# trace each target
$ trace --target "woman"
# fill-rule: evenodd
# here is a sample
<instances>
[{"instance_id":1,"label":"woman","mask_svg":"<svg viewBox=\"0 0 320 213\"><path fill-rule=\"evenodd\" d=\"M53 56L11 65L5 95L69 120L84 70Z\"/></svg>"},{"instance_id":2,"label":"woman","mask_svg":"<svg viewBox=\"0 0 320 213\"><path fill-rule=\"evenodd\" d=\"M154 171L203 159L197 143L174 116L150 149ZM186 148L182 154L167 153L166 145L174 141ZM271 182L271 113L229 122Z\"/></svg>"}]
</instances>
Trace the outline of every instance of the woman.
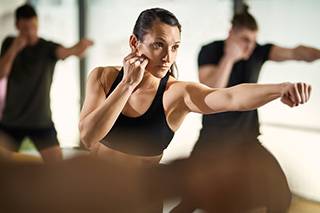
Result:
<instances>
[{"instance_id":1,"label":"woman","mask_svg":"<svg viewBox=\"0 0 320 213\"><path fill-rule=\"evenodd\" d=\"M162 155L163 150L167 147L186 115L190 112L209 114L226 111L239 111L252 110L278 98L284 103L292 107L304 103L309 99L311 87L305 83L257 84L244 84L233 87L217 89L208 87L203 84L179 81L173 76L173 70L180 42L181 26L175 16L167 10L156 8L143 11L139 16L134 27L133 33L130 37L129 44L132 52L123 59L123 67L100 67L93 70L88 78L85 101L81 113L79 126L81 139L85 146L98 156L107 159L114 159L139 165L148 165L158 163Z\"/></svg>"}]
</instances>

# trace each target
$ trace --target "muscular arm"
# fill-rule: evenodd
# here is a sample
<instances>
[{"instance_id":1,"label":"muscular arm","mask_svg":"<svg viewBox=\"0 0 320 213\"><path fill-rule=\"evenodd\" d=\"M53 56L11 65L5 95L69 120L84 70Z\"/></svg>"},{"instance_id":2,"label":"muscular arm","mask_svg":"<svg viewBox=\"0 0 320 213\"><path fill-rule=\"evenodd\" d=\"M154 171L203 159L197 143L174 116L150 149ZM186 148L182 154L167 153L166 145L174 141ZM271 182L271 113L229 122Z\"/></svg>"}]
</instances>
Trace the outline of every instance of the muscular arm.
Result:
<instances>
[{"instance_id":1,"label":"muscular arm","mask_svg":"<svg viewBox=\"0 0 320 213\"><path fill-rule=\"evenodd\" d=\"M228 88L214 89L206 87L203 85L191 83L187 83L185 86L186 94L184 98L186 107L192 112L197 112L207 114L229 111L245 111L255 109L271 101L280 97L282 102L292 107L304 103L309 99L311 88L308 84L300 83L291 84L293 83L271 84L242 84Z\"/></svg>"},{"instance_id":2,"label":"muscular arm","mask_svg":"<svg viewBox=\"0 0 320 213\"><path fill-rule=\"evenodd\" d=\"M133 90L133 88L128 84L121 82L119 84L111 94L107 98L103 87L101 83L101 77L103 74L103 72L110 72L107 70L103 70L103 68L96 68L90 75L88 79L86 91L86 96L82 110L81 110L79 127L80 131L80 136L83 143L89 148L90 148L99 141L109 132L117 118L121 112L125 105ZM107 76L111 74L106 73Z\"/></svg>"},{"instance_id":3,"label":"muscular arm","mask_svg":"<svg viewBox=\"0 0 320 213\"><path fill-rule=\"evenodd\" d=\"M295 48L286 48L274 45L271 50L270 55L270 60L276 61L281 62L279 61L294 60L310 62L320 59L320 50L316 48L300 45Z\"/></svg>"}]
</instances>

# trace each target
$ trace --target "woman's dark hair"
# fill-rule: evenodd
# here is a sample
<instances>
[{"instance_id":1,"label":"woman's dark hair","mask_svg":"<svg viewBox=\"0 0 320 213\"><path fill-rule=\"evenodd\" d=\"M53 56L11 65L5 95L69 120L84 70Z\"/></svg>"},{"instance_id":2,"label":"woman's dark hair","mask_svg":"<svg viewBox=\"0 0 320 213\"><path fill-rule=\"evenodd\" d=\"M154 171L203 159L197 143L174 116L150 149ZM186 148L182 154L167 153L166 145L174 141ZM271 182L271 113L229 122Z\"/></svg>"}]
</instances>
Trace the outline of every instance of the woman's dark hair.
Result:
<instances>
[{"instance_id":1,"label":"woman's dark hair","mask_svg":"<svg viewBox=\"0 0 320 213\"><path fill-rule=\"evenodd\" d=\"M181 31L181 26L178 20L175 16L174 14L167 10L160 8L150 8L152 9L148 9L141 12L136 22L133 30L133 34L136 36L139 41L143 41L144 35L148 33L152 27L154 22L157 21L167 24L171 26L175 26L178 27L180 33ZM175 63L170 67L170 71L169 71L172 76L176 77L177 76L173 73L178 73L174 70L178 68L177 67Z\"/></svg>"},{"instance_id":2,"label":"woman's dark hair","mask_svg":"<svg viewBox=\"0 0 320 213\"><path fill-rule=\"evenodd\" d=\"M242 13L236 13L233 17L231 22L233 28L246 28L253 31L257 31L258 29L258 25L254 17L248 12L249 8L245 3L241 12Z\"/></svg>"},{"instance_id":3,"label":"woman's dark hair","mask_svg":"<svg viewBox=\"0 0 320 213\"><path fill-rule=\"evenodd\" d=\"M15 18L16 22L21 19L29 19L35 17L37 17L37 14L35 10L32 6L28 4L25 4L21 6L16 9L15 14Z\"/></svg>"}]
</instances>

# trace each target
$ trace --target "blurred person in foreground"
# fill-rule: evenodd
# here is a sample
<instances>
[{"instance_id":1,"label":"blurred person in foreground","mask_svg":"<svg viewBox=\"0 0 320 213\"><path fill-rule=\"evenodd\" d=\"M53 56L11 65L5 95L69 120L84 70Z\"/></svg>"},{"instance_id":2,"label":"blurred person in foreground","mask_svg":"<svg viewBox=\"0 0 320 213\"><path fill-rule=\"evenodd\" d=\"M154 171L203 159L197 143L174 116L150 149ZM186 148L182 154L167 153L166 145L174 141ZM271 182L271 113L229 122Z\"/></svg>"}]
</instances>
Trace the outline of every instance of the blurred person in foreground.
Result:
<instances>
[{"instance_id":1,"label":"blurred person in foreground","mask_svg":"<svg viewBox=\"0 0 320 213\"><path fill-rule=\"evenodd\" d=\"M160 200L178 197L183 197L197 207L208 212L238 213L261 212L285 212L290 203L290 194L283 179L277 175L277 170L269 156L259 154L258 146L243 147L221 147L210 151L199 156L175 161L168 165L158 165L151 167L139 167L129 163L125 164L117 161L97 158L90 156L83 156L49 164L29 163L7 161L0 158L0 208L1 212L27 212L38 213L42 212L53 213L85 213L89 212L96 213L104 212L127 213L151 213Z\"/></svg>"}]
</instances>

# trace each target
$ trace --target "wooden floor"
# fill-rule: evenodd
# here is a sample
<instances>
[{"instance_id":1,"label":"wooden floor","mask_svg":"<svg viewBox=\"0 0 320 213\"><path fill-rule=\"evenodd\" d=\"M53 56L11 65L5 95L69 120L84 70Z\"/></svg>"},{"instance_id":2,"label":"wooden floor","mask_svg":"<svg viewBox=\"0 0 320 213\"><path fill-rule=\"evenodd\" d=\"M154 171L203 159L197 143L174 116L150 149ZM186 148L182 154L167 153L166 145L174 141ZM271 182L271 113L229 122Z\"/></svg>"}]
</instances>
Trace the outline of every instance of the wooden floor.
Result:
<instances>
[{"instance_id":1,"label":"wooden floor","mask_svg":"<svg viewBox=\"0 0 320 213\"><path fill-rule=\"evenodd\" d=\"M295 196L294 195L292 202L291 207L290 205L289 213L320 213L320 203L315 202L311 201Z\"/></svg>"},{"instance_id":2,"label":"wooden floor","mask_svg":"<svg viewBox=\"0 0 320 213\"><path fill-rule=\"evenodd\" d=\"M293 196L292 202L290 207L288 213L320 213L320 202L316 202L308 200L305 199L298 196ZM164 206L164 210L163 213L169 213L171 209L179 203L179 201L177 200L173 200L171 201L167 201ZM266 210L264 209L258 210L255 212L259 213L266 213ZM205 212L198 209L193 212L195 213L205 213Z\"/></svg>"}]
</instances>

